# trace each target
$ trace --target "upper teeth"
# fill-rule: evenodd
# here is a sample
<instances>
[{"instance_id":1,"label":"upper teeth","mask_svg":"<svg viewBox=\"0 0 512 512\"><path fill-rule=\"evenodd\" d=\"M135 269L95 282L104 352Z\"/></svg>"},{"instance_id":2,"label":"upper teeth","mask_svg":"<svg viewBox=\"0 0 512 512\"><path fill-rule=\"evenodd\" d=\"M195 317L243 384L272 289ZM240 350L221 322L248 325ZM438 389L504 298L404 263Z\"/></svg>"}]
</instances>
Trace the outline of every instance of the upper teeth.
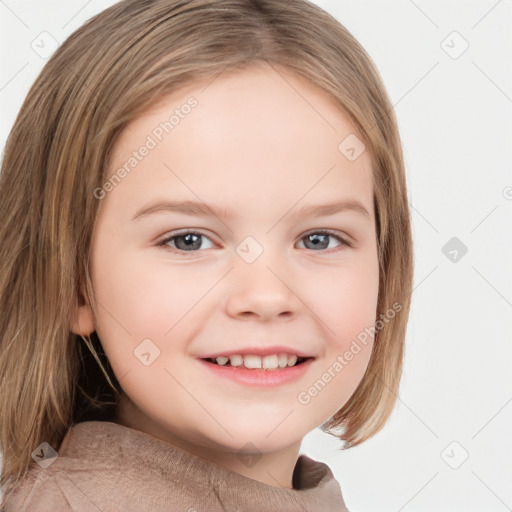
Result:
<instances>
[{"instance_id":1,"label":"upper teeth","mask_svg":"<svg viewBox=\"0 0 512 512\"><path fill-rule=\"evenodd\" d=\"M297 355L290 355L282 353L283 354L275 354L262 357L255 355L243 355L221 356L217 357L216 360L217 364L224 365L229 361L232 366L240 366L243 364L246 368L253 369L257 368L270 369L284 368L288 366L293 366L297 361Z\"/></svg>"}]
</instances>

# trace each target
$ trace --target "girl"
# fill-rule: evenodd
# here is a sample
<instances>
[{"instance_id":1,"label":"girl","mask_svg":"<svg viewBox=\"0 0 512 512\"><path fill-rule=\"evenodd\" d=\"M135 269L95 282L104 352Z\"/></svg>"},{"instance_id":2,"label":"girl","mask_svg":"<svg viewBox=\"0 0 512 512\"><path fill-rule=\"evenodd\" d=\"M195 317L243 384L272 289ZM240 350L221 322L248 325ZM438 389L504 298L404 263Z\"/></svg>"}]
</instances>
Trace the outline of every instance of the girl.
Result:
<instances>
[{"instance_id":1,"label":"girl","mask_svg":"<svg viewBox=\"0 0 512 512\"><path fill-rule=\"evenodd\" d=\"M341 490L328 466L299 453L303 437L317 427L343 441L343 449L362 443L382 429L393 408L398 391L413 275L412 244L402 150L393 109L374 64L352 35L331 16L307 0L123 0L99 14L70 36L49 60L27 96L8 139L0 176L0 258L4 267L0 280L0 392L3 511L119 510L154 511L347 511Z\"/></svg>"}]
</instances>

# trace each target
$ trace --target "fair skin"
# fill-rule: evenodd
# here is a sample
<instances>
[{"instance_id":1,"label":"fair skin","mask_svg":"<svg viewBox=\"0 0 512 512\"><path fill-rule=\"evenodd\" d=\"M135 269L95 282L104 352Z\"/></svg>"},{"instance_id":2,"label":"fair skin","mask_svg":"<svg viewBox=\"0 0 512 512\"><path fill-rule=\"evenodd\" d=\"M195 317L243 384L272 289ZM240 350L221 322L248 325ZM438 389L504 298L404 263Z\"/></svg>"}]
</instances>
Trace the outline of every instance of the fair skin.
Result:
<instances>
[{"instance_id":1,"label":"fair skin","mask_svg":"<svg viewBox=\"0 0 512 512\"><path fill-rule=\"evenodd\" d=\"M337 148L342 140L357 130L329 96L291 72L262 66L220 75L205 88L208 82L194 83L165 97L128 126L117 140L109 167L111 176L144 142L149 134L192 94L199 104L102 199L91 247L91 276L98 307L81 304L72 325L73 333L89 334L95 329L124 392L117 421L245 476L278 487L292 488L292 477L303 437L331 417L350 398L365 373L372 349L372 340L308 403L300 403L296 396L311 387L349 346L359 333L375 323L378 291L378 263L370 156L365 152L351 162ZM254 389L210 374L197 359L198 355L249 346L265 347L271 345L293 346L315 356L313 363L301 379L277 387ZM232 210L232 218L163 211L131 220L142 207L157 200L192 200ZM307 204L319 205L353 199L367 210L368 215L349 209L318 217L296 213ZM248 235L257 240L264 252L250 264L235 251ZM145 339L150 339L161 354L147 367L132 352ZM181 229L193 229L198 240L188 252L182 235L162 246L156 244ZM349 247L330 234L315 245L309 235L327 229L353 244ZM239 454L250 454L249 442L261 456L255 464L247 464Z\"/></svg>"}]
</instances>

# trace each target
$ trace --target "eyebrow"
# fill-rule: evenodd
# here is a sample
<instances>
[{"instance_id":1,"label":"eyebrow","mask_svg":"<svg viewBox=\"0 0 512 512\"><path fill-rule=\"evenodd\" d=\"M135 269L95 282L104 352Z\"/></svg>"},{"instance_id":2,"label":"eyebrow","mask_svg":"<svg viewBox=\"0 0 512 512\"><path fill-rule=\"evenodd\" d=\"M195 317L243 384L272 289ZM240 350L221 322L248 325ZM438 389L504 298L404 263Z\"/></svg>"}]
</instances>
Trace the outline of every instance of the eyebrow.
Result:
<instances>
[{"instance_id":1,"label":"eyebrow","mask_svg":"<svg viewBox=\"0 0 512 512\"><path fill-rule=\"evenodd\" d=\"M156 213L167 212L173 212L199 216L213 216L230 219L235 217L235 211L217 206L195 201L176 201L162 200L145 205L137 211L131 220L143 218ZM291 215L295 217L307 216L314 217L318 217L327 216L346 211L352 211L360 214L370 219L371 217L368 211L358 200L351 199L320 205L309 204L302 207Z\"/></svg>"}]
</instances>

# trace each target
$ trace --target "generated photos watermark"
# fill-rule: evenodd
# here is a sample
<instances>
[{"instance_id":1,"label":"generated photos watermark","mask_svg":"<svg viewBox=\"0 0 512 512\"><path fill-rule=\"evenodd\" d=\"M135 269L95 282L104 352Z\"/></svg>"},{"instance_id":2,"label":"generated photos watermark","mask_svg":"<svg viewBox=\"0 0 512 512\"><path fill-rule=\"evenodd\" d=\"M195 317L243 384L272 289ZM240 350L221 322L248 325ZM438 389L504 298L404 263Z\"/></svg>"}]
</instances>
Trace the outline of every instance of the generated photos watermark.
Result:
<instances>
[{"instance_id":1,"label":"generated photos watermark","mask_svg":"<svg viewBox=\"0 0 512 512\"><path fill-rule=\"evenodd\" d=\"M341 355L337 355L336 359L316 381L305 390L298 393L297 398L300 404L305 405L309 404L313 398L317 396L343 369L362 350L362 346L366 346L369 340L374 338L376 333L380 330L402 310L402 305L396 301L392 307L385 312L380 314L378 319L373 326L367 327L357 335L357 339L352 340L350 347Z\"/></svg>"},{"instance_id":2,"label":"generated photos watermark","mask_svg":"<svg viewBox=\"0 0 512 512\"><path fill-rule=\"evenodd\" d=\"M147 136L143 144L136 150L132 154L102 185L94 190L93 194L95 198L100 200L104 198L108 192L112 191L124 178L132 172L145 157L163 141L164 137L173 131L198 104L197 99L192 96L187 99L186 103L182 104L179 108L175 108L173 112L168 119L159 123Z\"/></svg>"}]
</instances>

